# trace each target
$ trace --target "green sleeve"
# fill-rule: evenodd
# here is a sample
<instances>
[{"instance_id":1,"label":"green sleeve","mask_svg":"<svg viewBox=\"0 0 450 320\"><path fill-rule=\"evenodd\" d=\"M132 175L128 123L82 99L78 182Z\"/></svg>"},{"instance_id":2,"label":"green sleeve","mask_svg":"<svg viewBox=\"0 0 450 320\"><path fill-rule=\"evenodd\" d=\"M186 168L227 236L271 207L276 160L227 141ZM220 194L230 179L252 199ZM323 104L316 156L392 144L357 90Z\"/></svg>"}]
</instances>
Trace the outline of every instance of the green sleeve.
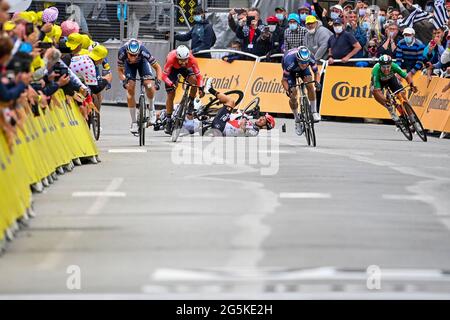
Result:
<instances>
[{"instance_id":1,"label":"green sleeve","mask_svg":"<svg viewBox=\"0 0 450 320\"><path fill-rule=\"evenodd\" d=\"M399 74L402 78L406 78L407 77L407 73L402 69L395 63L392 63L392 71L395 73Z\"/></svg>"},{"instance_id":2,"label":"green sleeve","mask_svg":"<svg viewBox=\"0 0 450 320\"><path fill-rule=\"evenodd\" d=\"M376 89L381 89L381 85L379 76L380 70L380 66L378 63L373 67L372 72L372 79L373 87Z\"/></svg>"}]
</instances>

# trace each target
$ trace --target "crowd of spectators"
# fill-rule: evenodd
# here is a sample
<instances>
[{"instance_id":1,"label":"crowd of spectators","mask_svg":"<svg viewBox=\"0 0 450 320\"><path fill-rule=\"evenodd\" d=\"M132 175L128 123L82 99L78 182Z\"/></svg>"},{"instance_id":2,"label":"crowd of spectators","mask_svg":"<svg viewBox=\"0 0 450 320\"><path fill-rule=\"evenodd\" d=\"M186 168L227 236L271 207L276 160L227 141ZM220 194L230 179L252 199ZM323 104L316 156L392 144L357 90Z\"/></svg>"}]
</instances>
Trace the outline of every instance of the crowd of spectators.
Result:
<instances>
[{"instance_id":1,"label":"crowd of spectators","mask_svg":"<svg viewBox=\"0 0 450 320\"><path fill-rule=\"evenodd\" d=\"M392 56L401 67L412 73L422 70L429 75L434 74L450 73L447 57L450 49L450 0L396 0L398 6L385 8L370 5L368 1L359 0L353 1L340 0L327 10L321 6L318 0L300 6L296 12L287 12L283 7L276 7L263 22L259 8L236 8L230 11L228 17L228 25L237 37L228 46L239 48L244 52L259 56L270 56L277 53L281 54L295 47L307 46L317 60L328 60L329 64L337 63L368 67L373 65L378 57L384 54ZM223 58L229 62L239 59L250 59L237 53ZM356 58L373 59L373 61L348 61Z\"/></svg>"},{"instance_id":2,"label":"crowd of spectators","mask_svg":"<svg viewBox=\"0 0 450 320\"><path fill-rule=\"evenodd\" d=\"M6 0L0 0L0 68L1 72L0 91L0 130L5 132L10 145L28 110L32 111L33 116L40 116L43 109L47 107L54 95L59 89L63 90L68 100L72 99L78 103L85 117L89 108L93 107L92 98L100 99L100 92L108 88L112 80L112 76L107 63L108 50L103 46L93 41L88 34L79 32L79 26L76 22L69 20L63 21L59 26L56 22L60 13L56 7L47 7L40 11L10 12L10 6Z\"/></svg>"}]
</instances>

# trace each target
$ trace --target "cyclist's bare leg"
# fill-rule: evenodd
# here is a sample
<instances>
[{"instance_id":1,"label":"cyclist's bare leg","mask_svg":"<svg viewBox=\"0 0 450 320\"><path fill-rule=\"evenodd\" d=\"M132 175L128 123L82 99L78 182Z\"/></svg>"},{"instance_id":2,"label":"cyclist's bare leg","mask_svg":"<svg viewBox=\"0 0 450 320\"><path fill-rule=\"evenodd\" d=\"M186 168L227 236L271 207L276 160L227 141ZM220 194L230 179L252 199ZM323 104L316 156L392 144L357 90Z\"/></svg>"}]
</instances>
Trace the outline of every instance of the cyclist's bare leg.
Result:
<instances>
[{"instance_id":1,"label":"cyclist's bare leg","mask_svg":"<svg viewBox=\"0 0 450 320\"><path fill-rule=\"evenodd\" d=\"M197 87L193 87L192 85L189 95L192 102L195 98L197 93ZM197 79L195 75L190 75L187 80L190 84L195 85L197 84Z\"/></svg>"},{"instance_id":2,"label":"cyclist's bare leg","mask_svg":"<svg viewBox=\"0 0 450 320\"><path fill-rule=\"evenodd\" d=\"M155 111L154 102L154 98L156 91L155 85L154 84L154 80L147 79L149 80L145 80L144 83L146 94L148 99L150 123L147 124L149 125L156 120L155 115L153 115L153 120L151 112Z\"/></svg>"},{"instance_id":3,"label":"cyclist's bare leg","mask_svg":"<svg viewBox=\"0 0 450 320\"><path fill-rule=\"evenodd\" d=\"M135 90L136 82L132 80L129 80L127 84L127 102L132 122L136 123L137 122L136 115L136 107L135 94Z\"/></svg>"},{"instance_id":4,"label":"cyclist's bare leg","mask_svg":"<svg viewBox=\"0 0 450 320\"><path fill-rule=\"evenodd\" d=\"M174 102L176 91L174 90L167 93L166 106L166 112L168 116L171 116L173 112Z\"/></svg>"},{"instance_id":5,"label":"cyclist's bare leg","mask_svg":"<svg viewBox=\"0 0 450 320\"><path fill-rule=\"evenodd\" d=\"M307 85L307 92L308 98L310 101L311 112L313 113L317 113L317 109L316 94L315 90L314 85L315 84L311 83ZM308 76L304 78L305 83L306 82L313 81L312 76Z\"/></svg>"},{"instance_id":6,"label":"cyclist's bare leg","mask_svg":"<svg viewBox=\"0 0 450 320\"><path fill-rule=\"evenodd\" d=\"M383 93L381 89L375 88L373 88L372 92L375 99L375 100L383 106L386 107L387 100Z\"/></svg>"}]
</instances>

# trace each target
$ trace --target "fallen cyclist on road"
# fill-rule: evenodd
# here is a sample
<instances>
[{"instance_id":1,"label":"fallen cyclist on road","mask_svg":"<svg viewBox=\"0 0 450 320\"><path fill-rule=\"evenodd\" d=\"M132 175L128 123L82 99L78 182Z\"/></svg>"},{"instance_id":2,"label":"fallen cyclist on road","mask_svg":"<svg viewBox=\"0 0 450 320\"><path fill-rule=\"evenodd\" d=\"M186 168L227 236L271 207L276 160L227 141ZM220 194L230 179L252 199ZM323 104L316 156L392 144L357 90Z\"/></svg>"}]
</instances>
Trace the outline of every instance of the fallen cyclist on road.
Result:
<instances>
[{"instance_id":1,"label":"fallen cyclist on road","mask_svg":"<svg viewBox=\"0 0 450 320\"><path fill-rule=\"evenodd\" d=\"M390 56L385 54L380 57L377 64L372 68L371 85L371 89L375 100L387 109L395 122L399 122L399 117L396 112L394 106L390 105L388 100L383 93L382 90L387 87L393 92L394 92L402 88L402 86L397 78L398 75L406 80L410 86L413 92L417 92L417 88L414 86L411 74L404 71L395 63L393 62ZM406 93L407 92L403 91L398 94L402 95L404 100L407 100ZM402 113L402 110L398 111Z\"/></svg>"},{"instance_id":2,"label":"fallen cyclist on road","mask_svg":"<svg viewBox=\"0 0 450 320\"><path fill-rule=\"evenodd\" d=\"M223 106L219 110L216 115L212 120L204 116L200 107L193 113L188 113L183 124L183 129L191 134L198 132L204 133L205 129L210 129L211 134L222 136L257 136L261 130L272 130L275 126L275 122L274 117L267 113L255 120L252 119L247 115L239 111L234 111L236 104L234 100L229 96L221 93L215 90L212 85L212 79L208 79L204 87L204 92L212 95L218 99ZM155 130L159 130L164 127L164 123L168 118L166 111L162 110L158 115L159 126L154 126Z\"/></svg>"}]
</instances>

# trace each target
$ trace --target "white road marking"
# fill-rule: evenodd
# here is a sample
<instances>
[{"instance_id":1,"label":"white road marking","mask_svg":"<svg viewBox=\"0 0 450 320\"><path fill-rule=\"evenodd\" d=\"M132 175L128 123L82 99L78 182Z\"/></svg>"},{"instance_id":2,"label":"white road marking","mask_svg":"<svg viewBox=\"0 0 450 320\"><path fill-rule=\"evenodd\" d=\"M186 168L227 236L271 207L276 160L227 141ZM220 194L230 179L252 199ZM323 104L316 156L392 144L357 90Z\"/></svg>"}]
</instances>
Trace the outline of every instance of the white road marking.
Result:
<instances>
[{"instance_id":1,"label":"white road marking","mask_svg":"<svg viewBox=\"0 0 450 320\"><path fill-rule=\"evenodd\" d=\"M331 198L331 194L327 193L323 193L303 192L291 193L287 192L283 192L278 196L282 199L327 199Z\"/></svg>"},{"instance_id":2,"label":"white road marking","mask_svg":"<svg viewBox=\"0 0 450 320\"><path fill-rule=\"evenodd\" d=\"M148 149L109 149L108 152L111 153L144 153L148 152Z\"/></svg>"},{"instance_id":3,"label":"white road marking","mask_svg":"<svg viewBox=\"0 0 450 320\"><path fill-rule=\"evenodd\" d=\"M114 178L109 184L104 191L96 192L74 192L71 196L77 197L81 197L85 196L90 197L96 196L97 198L94 203L90 206L86 212L86 215L98 215L109 201L111 196L115 197L119 196L120 198L127 195L123 192L116 192L124 181L124 178ZM65 233L63 237L52 251L45 256L41 263L38 264L38 269L45 270L53 270L62 260L64 254L64 250L74 245L84 232L80 231L70 231Z\"/></svg>"},{"instance_id":4,"label":"white road marking","mask_svg":"<svg viewBox=\"0 0 450 320\"><path fill-rule=\"evenodd\" d=\"M426 202L429 201L433 201L434 199L434 197L423 195L417 195L419 194L411 195L400 195L390 194L386 194L381 196L383 197L381 198L388 200L398 200L405 201L403 200L420 201Z\"/></svg>"}]
</instances>

